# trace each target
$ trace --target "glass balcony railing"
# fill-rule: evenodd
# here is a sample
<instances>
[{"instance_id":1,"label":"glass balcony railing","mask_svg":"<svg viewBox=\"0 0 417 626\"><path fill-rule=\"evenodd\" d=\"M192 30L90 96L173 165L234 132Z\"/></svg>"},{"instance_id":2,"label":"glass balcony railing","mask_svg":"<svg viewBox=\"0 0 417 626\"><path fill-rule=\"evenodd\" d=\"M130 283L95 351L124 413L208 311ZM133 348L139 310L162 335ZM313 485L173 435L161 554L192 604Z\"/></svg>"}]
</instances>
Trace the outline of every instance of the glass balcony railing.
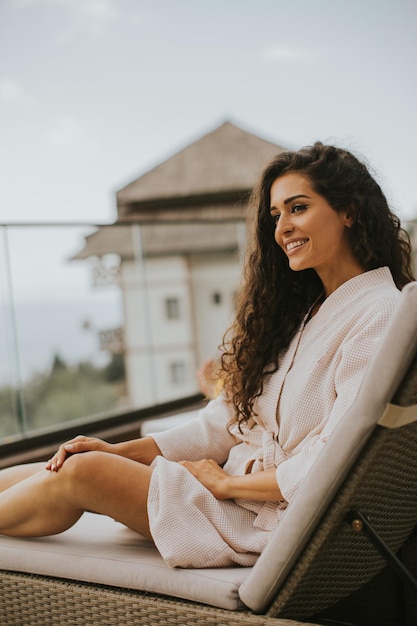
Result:
<instances>
[{"instance_id":1,"label":"glass balcony railing","mask_svg":"<svg viewBox=\"0 0 417 626\"><path fill-rule=\"evenodd\" d=\"M19 442L39 435L116 415L182 399L199 393L196 370L205 360L219 358L218 346L233 317L235 292L239 281L245 244L244 222L182 222L104 225L80 224L16 224L0 225L0 444ZM416 251L415 221L407 225Z\"/></svg>"},{"instance_id":2,"label":"glass balcony railing","mask_svg":"<svg viewBox=\"0 0 417 626\"><path fill-rule=\"evenodd\" d=\"M144 407L184 397L199 392L195 371L205 359L216 358L222 337L233 316L235 290L240 276L242 252L244 245L243 224L231 223L190 223L107 225L37 225L0 225L0 443L22 438L79 418Z\"/></svg>"}]
</instances>

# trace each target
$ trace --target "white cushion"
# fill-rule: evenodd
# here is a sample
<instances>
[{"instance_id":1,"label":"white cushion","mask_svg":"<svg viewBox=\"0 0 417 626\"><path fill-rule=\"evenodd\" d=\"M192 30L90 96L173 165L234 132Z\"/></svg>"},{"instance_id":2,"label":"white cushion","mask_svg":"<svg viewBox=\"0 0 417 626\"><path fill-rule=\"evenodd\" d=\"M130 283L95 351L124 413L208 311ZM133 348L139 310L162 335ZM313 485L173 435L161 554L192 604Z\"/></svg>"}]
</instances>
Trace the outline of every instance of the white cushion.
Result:
<instances>
[{"instance_id":1,"label":"white cushion","mask_svg":"<svg viewBox=\"0 0 417 626\"><path fill-rule=\"evenodd\" d=\"M0 569L19 572L25 572L158 593L204 603L222 608L234 610L243 607L238 595L238 588L252 568L189 569L172 569L167 566L152 543L108 517L87 513L72 528L62 534L44 538L23 539L0 536Z\"/></svg>"}]
</instances>

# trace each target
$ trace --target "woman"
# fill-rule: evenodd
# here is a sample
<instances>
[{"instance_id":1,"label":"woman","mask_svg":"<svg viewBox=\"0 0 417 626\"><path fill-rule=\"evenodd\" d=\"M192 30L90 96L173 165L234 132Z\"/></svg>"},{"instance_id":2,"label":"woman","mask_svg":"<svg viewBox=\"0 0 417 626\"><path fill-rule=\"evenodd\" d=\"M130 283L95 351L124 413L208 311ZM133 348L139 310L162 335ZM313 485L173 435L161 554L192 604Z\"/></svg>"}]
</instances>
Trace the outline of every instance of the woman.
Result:
<instances>
[{"instance_id":1,"label":"woman","mask_svg":"<svg viewBox=\"0 0 417 626\"><path fill-rule=\"evenodd\" d=\"M168 565L190 567L252 565L335 427L355 397L369 359L392 314L404 284L412 280L409 242L376 182L362 163L347 151L317 143L297 152L283 152L266 168L250 202L253 230L236 317L222 348L222 370L223 392L200 413L199 419L168 432L113 445L97 439L79 437L62 445L45 467L37 464L7 469L0 473L0 533L17 536L36 536L59 533L73 525L86 510L108 515L154 541Z\"/></svg>"}]
</instances>

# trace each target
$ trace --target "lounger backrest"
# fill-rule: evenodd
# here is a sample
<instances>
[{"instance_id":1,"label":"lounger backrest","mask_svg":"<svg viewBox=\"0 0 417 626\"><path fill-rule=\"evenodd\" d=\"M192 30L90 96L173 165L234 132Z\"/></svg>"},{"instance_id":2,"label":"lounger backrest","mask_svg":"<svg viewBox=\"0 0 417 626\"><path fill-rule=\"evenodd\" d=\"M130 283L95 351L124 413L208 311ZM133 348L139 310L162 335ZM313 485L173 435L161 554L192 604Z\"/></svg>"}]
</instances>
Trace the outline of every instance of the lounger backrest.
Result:
<instances>
[{"instance_id":1,"label":"lounger backrest","mask_svg":"<svg viewBox=\"0 0 417 626\"><path fill-rule=\"evenodd\" d=\"M417 404L417 282L406 285L392 319L370 363L355 401L334 432L249 576L240 588L240 597L245 604L257 612L269 611L270 615L302 619L335 602L366 582L384 565L383 561L366 539L354 532L344 519L349 508L361 507L364 513L372 517L392 549L396 550L410 533L417 520L417 422L409 415L410 424L396 428L377 425L392 400L399 404Z\"/></svg>"}]
</instances>

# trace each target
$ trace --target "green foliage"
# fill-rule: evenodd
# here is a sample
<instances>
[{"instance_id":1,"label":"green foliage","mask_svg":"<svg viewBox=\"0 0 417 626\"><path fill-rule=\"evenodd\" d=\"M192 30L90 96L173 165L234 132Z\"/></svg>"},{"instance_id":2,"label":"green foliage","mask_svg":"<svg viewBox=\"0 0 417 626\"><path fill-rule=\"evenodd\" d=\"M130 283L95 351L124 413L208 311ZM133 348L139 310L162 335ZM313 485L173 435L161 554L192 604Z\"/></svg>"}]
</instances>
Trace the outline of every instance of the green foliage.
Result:
<instances>
[{"instance_id":1,"label":"green foliage","mask_svg":"<svg viewBox=\"0 0 417 626\"><path fill-rule=\"evenodd\" d=\"M0 437L9 437L19 431L19 423L18 416L19 412L18 408L19 404L16 390L10 386L6 386L0 389Z\"/></svg>"},{"instance_id":2,"label":"green foliage","mask_svg":"<svg viewBox=\"0 0 417 626\"><path fill-rule=\"evenodd\" d=\"M23 391L24 405L27 418L28 430L43 428L70 420L112 410L122 404L124 391L123 378L124 370L113 358L108 365L100 368L88 362L82 362L75 366L68 366L59 355L55 355L50 372L37 374L32 377L24 386ZM0 439L20 432L21 417L19 413L19 404L16 389L9 386L0 388Z\"/></svg>"},{"instance_id":3,"label":"green foliage","mask_svg":"<svg viewBox=\"0 0 417 626\"><path fill-rule=\"evenodd\" d=\"M109 363L106 367L104 371L107 382L114 382L124 380L125 376L125 371L124 358L122 354L114 354L111 359Z\"/></svg>"},{"instance_id":4,"label":"green foliage","mask_svg":"<svg viewBox=\"0 0 417 626\"><path fill-rule=\"evenodd\" d=\"M66 370L67 369L67 365L63 359L57 354L55 354L53 359L52 370L52 374L56 371L62 370Z\"/></svg>"}]
</instances>

